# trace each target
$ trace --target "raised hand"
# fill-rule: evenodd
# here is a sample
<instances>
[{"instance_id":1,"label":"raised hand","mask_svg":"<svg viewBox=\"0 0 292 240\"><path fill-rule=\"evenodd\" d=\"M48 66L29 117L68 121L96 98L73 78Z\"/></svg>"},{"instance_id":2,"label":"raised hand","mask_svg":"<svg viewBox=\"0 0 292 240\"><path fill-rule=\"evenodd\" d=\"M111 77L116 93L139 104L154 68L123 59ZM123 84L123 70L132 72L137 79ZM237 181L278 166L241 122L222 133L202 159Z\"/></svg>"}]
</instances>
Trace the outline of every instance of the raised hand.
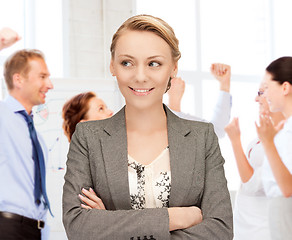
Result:
<instances>
[{"instance_id":1,"label":"raised hand","mask_svg":"<svg viewBox=\"0 0 292 240\"><path fill-rule=\"evenodd\" d=\"M258 136L260 140L263 144L267 142L273 142L274 138L277 133L279 129L276 129L273 124L269 116L270 115L260 115L259 120L260 125L259 125L256 123L255 123Z\"/></svg>"},{"instance_id":2,"label":"raised hand","mask_svg":"<svg viewBox=\"0 0 292 240\"><path fill-rule=\"evenodd\" d=\"M0 50L1 50L8 47L12 45L16 42L22 38L13 30L9 28L4 28L0 30Z\"/></svg>"},{"instance_id":3,"label":"raised hand","mask_svg":"<svg viewBox=\"0 0 292 240\"><path fill-rule=\"evenodd\" d=\"M229 137L231 141L238 140L240 139L240 134L241 134L239 125L239 121L237 117L233 119L225 128L225 130Z\"/></svg>"},{"instance_id":4,"label":"raised hand","mask_svg":"<svg viewBox=\"0 0 292 240\"><path fill-rule=\"evenodd\" d=\"M213 63L211 66L210 70L213 76L219 81L220 85L220 90L228 92L230 91L230 83L231 71L231 67L228 65L220 63Z\"/></svg>"},{"instance_id":5,"label":"raised hand","mask_svg":"<svg viewBox=\"0 0 292 240\"><path fill-rule=\"evenodd\" d=\"M185 83L183 79L179 77L174 77L176 78L172 78L171 83L171 87L168 91L169 99L169 108L170 108L175 111L180 112L181 110L181 100L183 96L185 89Z\"/></svg>"}]
</instances>

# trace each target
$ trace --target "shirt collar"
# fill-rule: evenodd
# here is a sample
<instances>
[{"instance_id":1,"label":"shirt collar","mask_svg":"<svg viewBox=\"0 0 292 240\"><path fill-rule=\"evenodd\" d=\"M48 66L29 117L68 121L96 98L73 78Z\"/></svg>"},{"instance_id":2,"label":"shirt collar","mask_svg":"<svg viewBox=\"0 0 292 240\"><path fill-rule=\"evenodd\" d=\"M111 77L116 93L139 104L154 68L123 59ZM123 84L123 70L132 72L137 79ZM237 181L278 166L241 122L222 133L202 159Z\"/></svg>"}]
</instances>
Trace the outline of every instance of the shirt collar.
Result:
<instances>
[{"instance_id":1,"label":"shirt collar","mask_svg":"<svg viewBox=\"0 0 292 240\"><path fill-rule=\"evenodd\" d=\"M13 96L9 95L5 98L4 103L5 101L7 105L14 113L24 110L26 111L23 105L16 99ZM33 115L31 114L30 114L31 116Z\"/></svg>"}]
</instances>

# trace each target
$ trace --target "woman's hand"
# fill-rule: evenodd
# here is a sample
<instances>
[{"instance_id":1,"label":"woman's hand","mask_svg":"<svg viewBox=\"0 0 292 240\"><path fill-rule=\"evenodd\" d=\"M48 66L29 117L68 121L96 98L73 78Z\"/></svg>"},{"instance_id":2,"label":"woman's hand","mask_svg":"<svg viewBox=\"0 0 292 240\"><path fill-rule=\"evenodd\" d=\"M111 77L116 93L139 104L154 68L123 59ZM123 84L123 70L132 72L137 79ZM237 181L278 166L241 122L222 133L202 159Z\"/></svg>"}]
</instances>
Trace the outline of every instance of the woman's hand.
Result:
<instances>
[{"instance_id":1,"label":"woman's hand","mask_svg":"<svg viewBox=\"0 0 292 240\"><path fill-rule=\"evenodd\" d=\"M273 124L269 116L267 115L260 115L259 120L260 125L257 125L257 123L255 123L258 136L260 140L263 144L270 142L273 142L275 136L280 129L276 129L273 125Z\"/></svg>"},{"instance_id":2,"label":"woman's hand","mask_svg":"<svg viewBox=\"0 0 292 240\"><path fill-rule=\"evenodd\" d=\"M228 135L232 143L232 141L240 140L240 133L241 135L240 131L239 122L238 118L234 118L225 128L225 131Z\"/></svg>"},{"instance_id":3,"label":"woman's hand","mask_svg":"<svg viewBox=\"0 0 292 240\"><path fill-rule=\"evenodd\" d=\"M86 204L81 204L81 207L87 209L93 209L106 210L104 205L102 201L96 194L91 187L89 190L89 191L84 188L83 187L82 192L86 197L85 197L80 194L79 193L79 198Z\"/></svg>"},{"instance_id":4,"label":"woman's hand","mask_svg":"<svg viewBox=\"0 0 292 240\"><path fill-rule=\"evenodd\" d=\"M220 90L228 92L230 91L230 84L231 72L231 68L229 65L225 64L217 63L213 63L211 66L210 70L212 74L219 82L220 86Z\"/></svg>"},{"instance_id":5,"label":"woman's hand","mask_svg":"<svg viewBox=\"0 0 292 240\"><path fill-rule=\"evenodd\" d=\"M168 208L169 218L169 231L171 231L188 228L198 224L202 222L203 218L202 213L200 208L193 206L189 207L176 207Z\"/></svg>"}]
</instances>

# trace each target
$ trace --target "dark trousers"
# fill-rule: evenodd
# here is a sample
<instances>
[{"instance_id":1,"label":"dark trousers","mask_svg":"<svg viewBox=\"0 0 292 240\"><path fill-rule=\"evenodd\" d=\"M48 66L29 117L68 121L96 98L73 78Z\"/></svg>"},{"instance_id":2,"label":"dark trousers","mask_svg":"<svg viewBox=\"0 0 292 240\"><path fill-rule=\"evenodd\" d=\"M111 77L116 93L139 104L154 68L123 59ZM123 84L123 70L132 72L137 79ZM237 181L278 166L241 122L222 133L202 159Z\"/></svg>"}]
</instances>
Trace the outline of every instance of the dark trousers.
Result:
<instances>
[{"instance_id":1,"label":"dark trousers","mask_svg":"<svg viewBox=\"0 0 292 240\"><path fill-rule=\"evenodd\" d=\"M41 240L41 230L28 225L22 222L17 220L0 217L0 240Z\"/></svg>"}]
</instances>

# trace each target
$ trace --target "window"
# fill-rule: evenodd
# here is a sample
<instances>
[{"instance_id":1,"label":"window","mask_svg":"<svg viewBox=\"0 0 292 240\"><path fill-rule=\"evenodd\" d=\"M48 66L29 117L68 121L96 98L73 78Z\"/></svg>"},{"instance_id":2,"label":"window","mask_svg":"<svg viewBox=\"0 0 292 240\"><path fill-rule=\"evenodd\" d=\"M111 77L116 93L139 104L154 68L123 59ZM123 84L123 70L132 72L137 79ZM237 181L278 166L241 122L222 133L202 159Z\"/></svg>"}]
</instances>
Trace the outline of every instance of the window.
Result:
<instances>
[{"instance_id":1,"label":"window","mask_svg":"<svg viewBox=\"0 0 292 240\"><path fill-rule=\"evenodd\" d=\"M5 96L6 88L3 78L3 65L7 57L17 50L25 48L33 48L40 49L45 55L47 64L53 78L54 77L63 77L63 52L62 5L62 1L57 0L43 1L19 0L11 0L7 1L1 1L0 6L0 28L8 27L16 31L22 38L19 42L8 48L4 49L0 52L0 100Z\"/></svg>"},{"instance_id":2,"label":"window","mask_svg":"<svg viewBox=\"0 0 292 240\"><path fill-rule=\"evenodd\" d=\"M0 30L4 27L9 27L13 29L18 32L20 36L24 36L24 20L23 22L24 16L24 0L13 0L9 1L2 1L0 5ZM24 48L24 41L19 41L19 42L9 48L1 50L0 53L0 100L3 98L5 90L5 85L3 81L3 65L5 61L6 58L11 54L18 49Z\"/></svg>"},{"instance_id":3,"label":"window","mask_svg":"<svg viewBox=\"0 0 292 240\"><path fill-rule=\"evenodd\" d=\"M212 63L219 62L228 64L232 66L231 92L233 97L232 116L239 116L244 150L256 134L254 123L258 118L258 107L254 100L260 82L264 74L265 68L272 60L285 55L292 55L292 34L288 27L292 22L292 17L289 11L292 7L291 1L241 0L236 1L230 0L188 0L180 1L150 0L146 1L136 0L136 14L145 13L160 17L170 24L174 29L179 40L182 58L179 62L179 74L186 82L186 90L182 102L182 110L208 120L211 115L218 91L218 82L209 74L209 69ZM226 162L225 167L229 190L237 190L239 183L239 175L236 170L236 164L228 137L220 140L221 150Z\"/></svg>"}]
</instances>

